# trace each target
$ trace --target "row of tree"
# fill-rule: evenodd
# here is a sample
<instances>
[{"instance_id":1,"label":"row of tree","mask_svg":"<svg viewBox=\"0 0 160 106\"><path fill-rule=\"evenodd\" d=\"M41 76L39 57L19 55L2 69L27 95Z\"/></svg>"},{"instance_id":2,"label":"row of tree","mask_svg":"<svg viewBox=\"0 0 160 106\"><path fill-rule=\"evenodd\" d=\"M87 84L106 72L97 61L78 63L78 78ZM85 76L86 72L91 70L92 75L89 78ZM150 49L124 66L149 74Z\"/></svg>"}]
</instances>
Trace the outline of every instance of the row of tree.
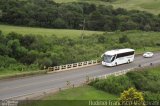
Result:
<instances>
[{"instance_id":1,"label":"row of tree","mask_svg":"<svg viewBox=\"0 0 160 106\"><path fill-rule=\"evenodd\" d=\"M121 8L115 9L111 6L106 6L102 5L96 6L95 4L83 3L70 3L60 4L56 3L52 0L0 0L0 22L3 23L18 25L31 26L45 27L54 28L59 28L78 29L82 29L85 25L85 29L92 30L101 30L108 31L123 30L121 31L127 30L131 30L135 29L148 31L152 30L153 31L160 31L160 15L158 16L146 12L135 10L133 10L129 11L125 9Z\"/></svg>"}]
</instances>

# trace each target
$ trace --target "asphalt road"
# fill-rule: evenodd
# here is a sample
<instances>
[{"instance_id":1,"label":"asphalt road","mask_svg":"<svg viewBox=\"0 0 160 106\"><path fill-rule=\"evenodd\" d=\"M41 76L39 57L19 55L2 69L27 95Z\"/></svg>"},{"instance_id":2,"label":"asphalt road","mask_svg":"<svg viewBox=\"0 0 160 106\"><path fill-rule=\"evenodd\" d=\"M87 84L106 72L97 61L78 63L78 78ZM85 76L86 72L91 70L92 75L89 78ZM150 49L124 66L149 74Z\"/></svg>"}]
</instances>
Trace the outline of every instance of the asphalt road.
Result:
<instances>
[{"instance_id":1,"label":"asphalt road","mask_svg":"<svg viewBox=\"0 0 160 106\"><path fill-rule=\"evenodd\" d=\"M25 77L20 79L6 80L1 80L0 83L0 100L3 100L8 99L14 97L22 96L27 94L38 93L46 91L52 89L58 89L58 88L66 86L66 82L69 81L73 84L79 84L85 81L86 80L86 76L93 77L111 73L120 71L132 68L138 67L139 64L143 65L141 66L146 66L150 64L151 62L154 64L160 64L160 53L156 53L153 58L144 58L141 56L137 56L135 59L135 61L129 64L126 64L114 67L106 67L101 65L97 65L84 68L67 71L58 73L49 74L31 77Z\"/></svg>"}]
</instances>

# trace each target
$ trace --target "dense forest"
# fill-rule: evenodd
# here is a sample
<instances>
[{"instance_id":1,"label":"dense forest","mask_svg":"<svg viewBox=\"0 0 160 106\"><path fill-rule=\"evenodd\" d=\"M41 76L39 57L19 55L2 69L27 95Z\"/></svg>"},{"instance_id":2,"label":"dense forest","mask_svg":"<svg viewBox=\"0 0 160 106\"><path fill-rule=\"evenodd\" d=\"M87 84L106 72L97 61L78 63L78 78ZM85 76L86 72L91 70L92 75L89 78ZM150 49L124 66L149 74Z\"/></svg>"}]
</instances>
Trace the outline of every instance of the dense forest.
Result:
<instances>
[{"instance_id":1,"label":"dense forest","mask_svg":"<svg viewBox=\"0 0 160 106\"><path fill-rule=\"evenodd\" d=\"M131 30L160 31L160 15L153 15L153 14L142 11L134 10L128 10L121 8L114 9L112 6L106 6L102 5L96 6L95 4L83 3L64 3L60 4L56 3L52 0L0 0L0 23L7 24L19 25L24 26L31 26L42 27L53 28L82 29L83 27L88 30L98 30L109 31L122 30L120 31ZM112 2L112 0L104 0L108 2Z\"/></svg>"}]
</instances>

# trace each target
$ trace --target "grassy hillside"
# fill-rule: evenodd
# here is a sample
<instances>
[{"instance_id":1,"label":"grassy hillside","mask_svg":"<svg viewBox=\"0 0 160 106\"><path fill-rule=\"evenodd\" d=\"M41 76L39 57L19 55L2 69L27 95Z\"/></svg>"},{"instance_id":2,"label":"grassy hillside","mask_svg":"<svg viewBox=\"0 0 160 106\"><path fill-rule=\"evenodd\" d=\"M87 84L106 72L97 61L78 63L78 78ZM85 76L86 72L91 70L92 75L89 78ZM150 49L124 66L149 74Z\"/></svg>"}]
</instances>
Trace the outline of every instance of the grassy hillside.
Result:
<instances>
[{"instance_id":1,"label":"grassy hillside","mask_svg":"<svg viewBox=\"0 0 160 106\"><path fill-rule=\"evenodd\" d=\"M0 30L3 31L4 34L7 34L11 32L17 32L15 33L24 34L22 35L27 34L42 35L56 35L58 37L65 37L63 36L73 37L82 36L80 35L84 32L81 30L76 30L60 29L54 29L40 28L24 27L15 26L7 25L0 25ZM104 32L92 31L85 31L85 35L90 35L95 33L98 34L100 34Z\"/></svg>"},{"instance_id":2,"label":"grassy hillside","mask_svg":"<svg viewBox=\"0 0 160 106\"><path fill-rule=\"evenodd\" d=\"M118 0L114 2L111 3L105 2L101 0L53 0L56 2L61 3L72 2L76 2L74 1L79 2L83 2L81 1L85 2L94 3L100 5L98 4L102 5L101 4L105 5L103 4L108 5L112 5L116 8L120 7L125 8L130 10L134 9L143 10L141 11L146 11L150 12L154 14L160 14L160 0Z\"/></svg>"}]
</instances>

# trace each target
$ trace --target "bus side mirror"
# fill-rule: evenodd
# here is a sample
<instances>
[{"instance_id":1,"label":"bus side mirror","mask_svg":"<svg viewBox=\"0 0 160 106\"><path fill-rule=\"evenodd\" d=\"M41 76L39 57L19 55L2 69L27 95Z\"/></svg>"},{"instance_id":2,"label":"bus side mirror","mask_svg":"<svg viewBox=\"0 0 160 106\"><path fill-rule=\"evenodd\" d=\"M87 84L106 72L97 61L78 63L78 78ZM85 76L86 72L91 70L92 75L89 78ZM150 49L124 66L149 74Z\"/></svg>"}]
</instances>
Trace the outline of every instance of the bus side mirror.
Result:
<instances>
[{"instance_id":1,"label":"bus side mirror","mask_svg":"<svg viewBox=\"0 0 160 106\"><path fill-rule=\"evenodd\" d=\"M101 56L101 59L104 55L103 53Z\"/></svg>"}]
</instances>

